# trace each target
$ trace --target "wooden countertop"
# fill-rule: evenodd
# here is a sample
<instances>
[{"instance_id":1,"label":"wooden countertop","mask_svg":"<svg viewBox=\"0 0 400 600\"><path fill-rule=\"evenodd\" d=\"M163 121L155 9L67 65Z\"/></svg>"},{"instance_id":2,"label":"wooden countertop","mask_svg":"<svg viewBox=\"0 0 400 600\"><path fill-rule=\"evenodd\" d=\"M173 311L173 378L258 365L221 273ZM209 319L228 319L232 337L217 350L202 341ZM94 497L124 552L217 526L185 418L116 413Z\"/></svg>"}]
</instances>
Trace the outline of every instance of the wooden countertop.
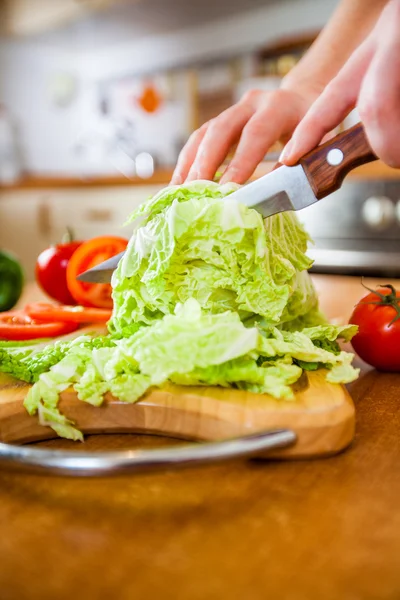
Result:
<instances>
[{"instance_id":1,"label":"wooden countertop","mask_svg":"<svg viewBox=\"0 0 400 600\"><path fill-rule=\"evenodd\" d=\"M85 188L142 185L168 185L172 176L173 168L163 168L156 170L152 176L146 179L136 177L128 178L121 175L110 176L82 177L50 176L27 175L14 183L10 184L0 184L0 191L28 189L33 189ZM349 173L348 178L353 179L400 179L400 169L393 169L384 164L380 160L375 162L361 166ZM274 167L275 162L265 161L259 165L251 179L255 179L268 172Z\"/></svg>"},{"instance_id":2,"label":"wooden countertop","mask_svg":"<svg viewBox=\"0 0 400 600\"><path fill-rule=\"evenodd\" d=\"M69 600L74 597L127 600L142 598L209 600L233 599L348 600L396 599L400 597L400 512L398 508L400 487L400 374L380 374L359 361L362 371L361 377L349 387L357 408L357 431L353 446L340 455L327 459L292 462L255 462L240 461L218 466L108 479L67 479L18 474L0 471L0 597L4 600ZM321 297L321 306L332 319L347 320L354 304L365 293L358 278L314 275L314 280ZM90 437L85 444L86 449L166 446L177 442L160 438L115 435ZM72 447L69 442L60 440L40 444L49 447ZM27 289L23 301L38 295L32 287ZM379 280L366 279L366 284L374 286Z\"/></svg>"}]
</instances>

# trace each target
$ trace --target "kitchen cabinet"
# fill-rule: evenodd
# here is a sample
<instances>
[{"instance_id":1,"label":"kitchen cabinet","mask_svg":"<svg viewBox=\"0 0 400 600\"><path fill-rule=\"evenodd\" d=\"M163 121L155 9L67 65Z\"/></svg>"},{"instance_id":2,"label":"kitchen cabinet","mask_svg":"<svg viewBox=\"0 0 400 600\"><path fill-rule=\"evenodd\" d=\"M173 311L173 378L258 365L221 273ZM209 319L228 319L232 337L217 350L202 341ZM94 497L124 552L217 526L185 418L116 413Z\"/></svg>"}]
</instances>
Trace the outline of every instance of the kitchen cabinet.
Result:
<instances>
[{"instance_id":1,"label":"kitchen cabinet","mask_svg":"<svg viewBox=\"0 0 400 600\"><path fill-rule=\"evenodd\" d=\"M22 263L25 274L29 280L33 277L35 261L40 251L48 245L49 241L48 233L41 223L43 213L42 208L47 198L47 193L37 193L32 195L28 192L20 192L9 193L6 198L0 193L0 248L14 252ZM28 201L29 195L33 196Z\"/></svg>"},{"instance_id":2,"label":"kitchen cabinet","mask_svg":"<svg viewBox=\"0 0 400 600\"><path fill-rule=\"evenodd\" d=\"M163 185L104 187L53 189L4 190L0 192L0 247L15 253L21 261L28 280L33 280L35 262L38 255L45 247L60 241L69 226L73 230L76 239L87 239L100 235L117 235L130 238L131 227L122 227L130 213L149 196L156 193Z\"/></svg>"},{"instance_id":3,"label":"kitchen cabinet","mask_svg":"<svg viewBox=\"0 0 400 600\"><path fill-rule=\"evenodd\" d=\"M111 234L129 237L131 228L123 226L130 213L149 196L155 194L161 186L140 186L123 188L95 188L87 190L78 189L64 190L55 192L48 203L50 216L49 223L52 234L57 239L61 238L67 227L72 227L76 238L87 239L99 235Z\"/></svg>"}]
</instances>

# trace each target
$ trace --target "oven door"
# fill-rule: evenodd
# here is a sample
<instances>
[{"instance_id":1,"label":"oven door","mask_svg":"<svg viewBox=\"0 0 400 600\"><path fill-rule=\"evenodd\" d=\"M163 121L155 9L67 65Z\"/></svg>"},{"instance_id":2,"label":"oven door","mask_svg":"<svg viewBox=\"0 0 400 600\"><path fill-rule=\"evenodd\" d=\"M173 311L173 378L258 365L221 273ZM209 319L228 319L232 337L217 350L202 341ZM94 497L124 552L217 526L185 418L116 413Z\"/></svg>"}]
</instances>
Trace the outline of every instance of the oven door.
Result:
<instances>
[{"instance_id":1,"label":"oven door","mask_svg":"<svg viewBox=\"0 0 400 600\"><path fill-rule=\"evenodd\" d=\"M330 196L296 213L315 243L310 243L308 254L314 261L312 272L396 277L400 276L400 181L386 181L382 180L362 181L354 179L343 183L342 188Z\"/></svg>"}]
</instances>

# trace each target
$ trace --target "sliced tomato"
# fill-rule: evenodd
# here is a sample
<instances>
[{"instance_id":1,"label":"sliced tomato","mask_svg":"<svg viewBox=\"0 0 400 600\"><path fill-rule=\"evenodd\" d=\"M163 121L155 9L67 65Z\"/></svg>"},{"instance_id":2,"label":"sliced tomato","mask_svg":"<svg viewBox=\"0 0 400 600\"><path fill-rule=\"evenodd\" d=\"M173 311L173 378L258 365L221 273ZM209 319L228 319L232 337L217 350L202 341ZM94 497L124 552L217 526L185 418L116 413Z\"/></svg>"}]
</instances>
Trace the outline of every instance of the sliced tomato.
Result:
<instances>
[{"instance_id":1,"label":"sliced tomato","mask_svg":"<svg viewBox=\"0 0 400 600\"><path fill-rule=\"evenodd\" d=\"M110 284L98 284L82 282L77 280L77 276L83 272L116 255L124 251L128 245L128 240L124 238L113 236L103 236L94 238L80 245L69 260L67 268L67 283L69 291L76 302L80 305L88 307L112 309L113 305L111 294L112 289Z\"/></svg>"},{"instance_id":2,"label":"sliced tomato","mask_svg":"<svg viewBox=\"0 0 400 600\"><path fill-rule=\"evenodd\" d=\"M33 319L21 311L8 311L0 314L0 339L13 340L26 340L42 338L51 338L70 333L76 330L79 326L75 323L55 322L47 323L41 322Z\"/></svg>"},{"instance_id":3,"label":"sliced tomato","mask_svg":"<svg viewBox=\"0 0 400 600\"><path fill-rule=\"evenodd\" d=\"M112 313L112 309L90 308L80 306L58 305L47 303L38 303L26 305L24 312L33 319L37 319L46 322L54 322L56 321L70 323L83 323L87 324L94 323L106 323L111 317Z\"/></svg>"}]
</instances>

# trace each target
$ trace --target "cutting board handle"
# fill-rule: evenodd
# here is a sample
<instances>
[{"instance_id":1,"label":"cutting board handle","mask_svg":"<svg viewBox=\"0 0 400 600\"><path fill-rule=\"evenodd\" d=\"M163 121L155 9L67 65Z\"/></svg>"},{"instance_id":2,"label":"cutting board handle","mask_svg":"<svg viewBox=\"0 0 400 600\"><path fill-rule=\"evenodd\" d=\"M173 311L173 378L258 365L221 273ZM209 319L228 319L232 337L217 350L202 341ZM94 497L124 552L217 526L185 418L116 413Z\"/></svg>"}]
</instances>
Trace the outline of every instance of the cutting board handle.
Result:
<instances>
[{"instance_id":1,"label":"cutting board handle","mask_svg":"<svg viewBox=\"0 0 400 600\"><path fill-rule=\"evenodd\" d=\"M316 197L321 199L340 188L345 177L350 171L363 164L377 160L377 156L373 152L366 136L362 123L357 124L309 152L299 162L307 175Z\"/></svg>"}]
</instances>

